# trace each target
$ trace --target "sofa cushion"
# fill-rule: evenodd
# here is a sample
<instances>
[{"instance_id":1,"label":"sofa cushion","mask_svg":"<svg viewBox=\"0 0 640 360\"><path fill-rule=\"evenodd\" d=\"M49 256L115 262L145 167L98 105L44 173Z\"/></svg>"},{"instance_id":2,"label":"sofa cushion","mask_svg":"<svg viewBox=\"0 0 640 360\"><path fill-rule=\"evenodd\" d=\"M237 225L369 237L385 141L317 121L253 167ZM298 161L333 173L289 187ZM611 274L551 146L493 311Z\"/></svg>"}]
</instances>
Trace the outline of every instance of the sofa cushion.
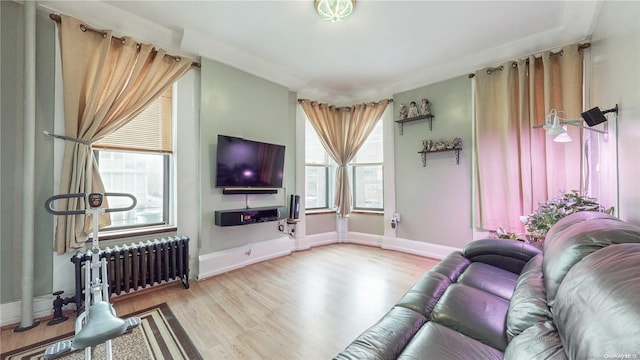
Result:
<instances>
[{"instance_id":1,"label":"sofa cushion","mask_svg":"<svg viewBox=\"0 0 640 360\"><path fill-rule=\"evenodd\" d=\"M478 289L483 290L507 300L511 298L518 279L518 275L514 273L494 266L479 262L471 263L458 279L458 283L474 287Z\"/></svg>"},{"instance_id":2,"label":"sofa cushion","mask_svg":"<svg viewBox=\"0 0 640 360\"><path fill-rule=\"evenodd\" d=\"M524 359L549 360L566 360L567 356L563 349L557 330L551 321L547 321L530 327L511 340L505 351L504 360L520 360Z\"/></svg>"},{"instance_id":3,"label":"sofa cushion","mask_svg":"<svg viewBox=\"0 0 640 360\"><path fill-rule=\"evenodd\" d=\"M544 286L542 275L542 264L543 260L542 255L538 255L530 260L523 269L522 273L518 279L514 293L510 300L507 318L507 337L509 341L526 329L537 323L551 320L551 313L546 300L546 292Z\"/></svg>"},{"instance_id":4,"label":"sofa cushion","mask_svg":"<svg viewBox=\"0 0 640 360\"><path fill-rule=\"evenodd\" d=\"M450 328L472 338L476 339L503 352L507 345L505 324L508 307L508 301L479 289L460 284L452 284L443 295L431 313L430 320Z\"/></svg>"},{"instance_id":5,"label":"sofa cushion","mask_svg":"<svg viewBox=\"0 0 640 360\"><path fill-rule=\"evenodd\" d=\"M449 278L439 273L429 271L404 295L396 305L410 309L428 317L436 304L440 299L442 295L451 283Z\"/></svg>"},{"instance_id":6,"label":"sofa cushion","mask_svg":"<svg viewBox=\"0 0 640 360\"><path fill-rule=\"evenodd\" d=\"M335 359L345 360L350 359L396 359L401 352L415 334L427 320L424 316L417 312L403 307L394 307L375 324L362 334L350 345L341 353L336 356Z\"/></svg>"},{"instance_id":7,"label":"sofa cushion","mask_svg":"<svg viewBox=\"0 0 640 360\"><path fill-rule=\"evenodd\" d=\"M603 358L628 355L635 357L640 356L640 244L620 244L609 246L586 257L569 271L559 288L553 313L554 320L569 358L582 359Z\"/></svg>"},{"instance_id":8,"label":"sofa cushion","mask_svg":"<svg viewBox=\"0 0 640 360\"><path fill-rule=\"evenodd\" d=\"M407 346L398 359L414 360L431 359L480 359L487 360L504 358L502 352L451 329L433 322L428 322L422 327Z\"/></svg>"},{"instance_id":9,"label":"sofa cushion","mask_svg":"<svg viewBox=\"0 0 640 360\"><path fill-rule=\"evenodd\" d=\"M612 244L640 242L640 229L606 214L601 214L598 221L582 221L574 223L555 235L549 244L545 244L544 251L543 272L548 304L553 308L558 288L569 270L580 260L591 253ZM580 212L568 216L560 220L577 218L582 220L587 212ZM559 220L558 224L564 226Z\"/></svg>"}]
</instances>

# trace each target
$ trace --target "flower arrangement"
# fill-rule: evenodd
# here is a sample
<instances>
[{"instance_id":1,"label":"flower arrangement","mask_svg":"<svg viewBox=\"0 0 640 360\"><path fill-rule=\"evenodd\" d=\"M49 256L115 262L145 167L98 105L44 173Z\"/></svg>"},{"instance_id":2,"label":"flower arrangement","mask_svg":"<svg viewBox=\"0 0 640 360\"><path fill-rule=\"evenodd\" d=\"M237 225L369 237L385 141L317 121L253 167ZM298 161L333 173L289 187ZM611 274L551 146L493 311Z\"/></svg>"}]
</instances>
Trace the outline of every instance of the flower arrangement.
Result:
<instances>
[{"instance_id":1,"label":"flower arrangement","mask_svg":"<svg viewBox=\"0 0 640 360\"><path fill-rule=\"evenodd\" d=\"M551 199L544 203L540 203L536 212L522 218L523 222L527 231L535 237L543 238L551 227L562 218L573 213L581 211L598 211L605 212L609 214L613 213L613 207L605 210L595 199L587 196L575 190L568 193L564 193L562 197Z\"/></svg>"}]
</instances>

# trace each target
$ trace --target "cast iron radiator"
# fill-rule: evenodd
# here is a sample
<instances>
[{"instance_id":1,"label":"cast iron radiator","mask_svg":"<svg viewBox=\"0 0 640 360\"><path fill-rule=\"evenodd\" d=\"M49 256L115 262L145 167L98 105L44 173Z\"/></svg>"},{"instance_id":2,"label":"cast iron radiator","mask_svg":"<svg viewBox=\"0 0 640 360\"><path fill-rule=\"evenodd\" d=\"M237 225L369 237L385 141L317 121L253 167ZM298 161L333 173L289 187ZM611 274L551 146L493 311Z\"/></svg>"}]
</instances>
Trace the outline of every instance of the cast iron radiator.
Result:
<instances>
[{"instance_id":1,"label":"cast iron radiator","mask_svg":"<svg viewBox=\"0 0 640 360\"><path fill-rule=\"evenodd\" d=\"M107 263L108 273L109 294L113 296L131 292L175 279L180 279L185 288L189 288L189 238L185 236L178 236L112 247L107 247L99 252L100 259L105 258ZM84 267L87 260L91 260L91 250L84 252L79 252L70 259L75 268L75 292L74 301L78 312L82 307L84 299Z\"/></svg>"}]
</instances>

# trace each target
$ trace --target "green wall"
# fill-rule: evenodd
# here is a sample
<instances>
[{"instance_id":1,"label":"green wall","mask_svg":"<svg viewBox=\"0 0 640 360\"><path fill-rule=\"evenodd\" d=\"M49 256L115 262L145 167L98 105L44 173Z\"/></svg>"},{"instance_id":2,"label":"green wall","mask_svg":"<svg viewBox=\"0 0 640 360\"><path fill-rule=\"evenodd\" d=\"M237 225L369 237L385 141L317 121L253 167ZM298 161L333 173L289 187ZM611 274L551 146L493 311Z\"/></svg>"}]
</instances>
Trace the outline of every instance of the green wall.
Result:
<instances>
[{"instance_id":1,"label":"green wall","mask_svg":"<svg viewBox=\"0 0 640 360\"><path fill-rule=\"evenodd\" d=\"M0 1L1 31L0 69L1 77L1 103L0 107L1 125L0 137L2 174L0 187L1 219L0 253L1 265L0 302L4 303L19 300L21 296L22 246L22 226L23 184L23 142L24 120L23 112L24 16L23 6L14 2ZM43 130L53 131L55 40L54 23L48 19L48 14L38 11L37 16L36 83L36 140L35 189L31 190L35 192L34 233L35 237L34 280L34 295L38 296L52 293L52 237L54 218L44 210L44 201L54 193L53 184L53 141L41 134Z\"/></svg>"},{"instance_id":2,"label":"green wall","mask_svg":"<svg viewBox=\"0 0 640 360\"><path fill-rule=\"evenodd\" d=\"M394 134L396 211L402 216L396 234L398 238L420 241L460 248L472 240L471 202L472 121L471 80L464 76L459 77L394 95L394 119L398 119L400 103L404 103L408 106L411 101L415 101L419 104L422 98L427 98L431 103L431 112L435 115L430 132L426 119L404 124L403 136L396 130ZM460 153L460 165L456 164L454 152L445 152L428 154L424 168L419 152L422 148L422 140L451 140L455 137L460 137L463 142L463 149Z\"/></svg>"},{"instance_id":3,"label":"green wall","mask_svg":"<svg viewBox=\"0 0 640 360\"><path fill-rule=\"evenodd\" d=\"M271 82L218 62L202 59L201 75L200 133L201 195L201 232L200 255L261 241L276 239L286 235L278 231L277 221L243 226L219 227L213 224L214 210L240 209L246 206L253 207L281 205L288 206L288 196L295 192L295 130L296 96L283 86ZM221 189L215 188L215 162L217 139L218 134L234 136L271 143L285 145L285 166L283 186L276 195L223 195Z\"/></svg>"}]
</instances>

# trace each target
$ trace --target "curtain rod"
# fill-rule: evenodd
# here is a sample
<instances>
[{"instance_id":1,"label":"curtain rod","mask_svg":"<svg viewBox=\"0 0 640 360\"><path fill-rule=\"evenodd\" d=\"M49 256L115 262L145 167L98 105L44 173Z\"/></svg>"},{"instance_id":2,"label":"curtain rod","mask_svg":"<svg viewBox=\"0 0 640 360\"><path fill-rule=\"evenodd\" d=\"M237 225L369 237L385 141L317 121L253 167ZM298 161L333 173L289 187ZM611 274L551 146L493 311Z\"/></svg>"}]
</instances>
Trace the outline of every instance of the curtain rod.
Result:
<instances>
[{"instance_id":1,"label":"curtain rod","mask_svg":"<svg viewBox=\"0 0 640 360\"><path fill-rule=\"evenodd\" d=\"M100 30L94 29L81 23L80 28L83 32L90 31L102 35L106 39L107 33ZM60 24L62 20L60 15L52 13L49 14L50 19ZM194 61L190 66L199 68L202 67L200 63ZM180 61L181 57L167 54L165 56L173 58L177 61ZM115 36L112 35L112 39L115 39L123 43L124 43L124 38Z\"/></svg>"},{"instance_id":2,"label":"curtain rod","mask_svg":"<svg viewBox=\"0 0 640 360\"><path fill-rule=\"evenodd\" d=\"M502 71L504 66L498 66L496 67L491 67L486 70L489 74L495 71ZM588 48L592 45L589 43L578 44L578 50L580 51ZM563 50L560 51L555 53L553 52L550 53L551 57L553 55L562 55L563 51ZM475 73L468 74L468 78L472 79L475 75ZM517 63L513 63L512 67L517 67ZM527 57L526 62L527 64L529 61Z\"/></svg>"},{"instance_id":3,"label":"curtain rod","mask_svg":"<svg viewBox=\"0 0 640 360\"><path fill-rule=\"evenodd\" d=\"M318 102L313 100L307 99L298 99L297 102L300 103L305 101L314 102ZM387 99L388 103L393 103L393 99L391 98ZM377 102L365 102L365 104L368 103L379 103L379 101ZM335 105L330 105L333 106Z\"/></svg>"}]
</instances>

